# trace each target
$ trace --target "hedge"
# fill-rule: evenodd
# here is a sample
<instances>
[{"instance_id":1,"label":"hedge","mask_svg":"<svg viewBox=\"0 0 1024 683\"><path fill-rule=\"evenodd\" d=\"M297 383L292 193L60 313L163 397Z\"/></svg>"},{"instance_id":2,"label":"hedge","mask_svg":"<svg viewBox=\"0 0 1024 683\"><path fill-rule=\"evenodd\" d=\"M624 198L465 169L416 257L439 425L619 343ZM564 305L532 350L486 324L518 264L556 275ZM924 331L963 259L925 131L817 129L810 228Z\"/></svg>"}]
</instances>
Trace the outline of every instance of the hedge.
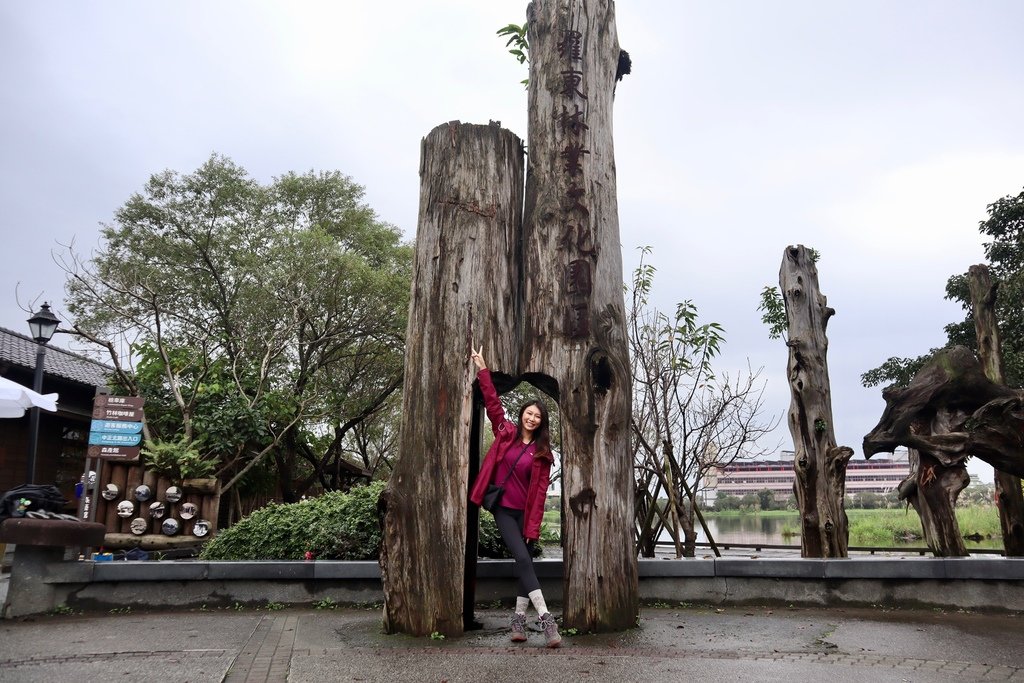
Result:
<instances>
[{"instance_id":1,"label":"hedge","mask_svg":"<svg viewBox=\"0 0 1024 683\"><path fill-rule=\"evenodd\" d=\"M385 482L375 482L368 485L354 488L348 493L329 492L315 498L292 504L271 504L254 512L236 524L221 532L205 546L201 554L201 559L216 560L303 560L308 550L318 559L355 560L377 559L381 539L376 506Z\"/></svg>"},{"instance_id":2,"label":"hedge","mask_svg":"<svg viewBox=\"0 0 1024 683\"><path fill-rule=\"evenodd\" d=\"M378 560L381 538L377 510L377 500L386 483L375 482L368 485L354 488L347 493L329 492L315 498L292 504L271 504L254 512L231 527L220 532L204 548L199 557L209 560L304 560L307 551L312 552L315 558L326 560ZM485 558L510 558L511 554L502 541L492 514L481 509L480 520L478 555ZM534 545L533 556L541 554L541 543ZM546 525L542 525L542 537L546 540Z\"/></svg>"}]
</instances>

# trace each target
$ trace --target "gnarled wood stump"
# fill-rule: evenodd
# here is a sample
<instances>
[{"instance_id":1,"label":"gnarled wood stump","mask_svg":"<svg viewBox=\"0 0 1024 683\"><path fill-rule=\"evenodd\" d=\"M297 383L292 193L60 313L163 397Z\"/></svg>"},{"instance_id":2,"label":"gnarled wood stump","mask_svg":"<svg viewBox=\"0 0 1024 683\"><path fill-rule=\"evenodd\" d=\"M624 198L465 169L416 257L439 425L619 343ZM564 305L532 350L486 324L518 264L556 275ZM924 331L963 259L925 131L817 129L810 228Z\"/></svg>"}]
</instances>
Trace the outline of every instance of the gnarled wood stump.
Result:
<instances>
[{"instance_id":1,"label":"gnarled wood stump","mask_svg":"<svg viewBox=\"0 0 1024 683\"><path fill-rule=\"evenodd\" d=\"M973 352L961 346L940 350L917 374L907 387L883 389L886 406L878 424L863 440L865 457L881 452L889 452L901 445L929 453L945 466L960 464L967 455L973 455L1004 471L1017 476L1024 476L1024 410L1021 392L989 381ZM941 410L945 415L943 431L933 432L925 428Z\"/></svg>"},{"instance_id":2,"label":"gnarled wood stump","mask_svg":"<svg viewBox=\"0 0 1024 683\"><path fill-rule=\"evenodd\" d=\"M518 137L496 125L472 125L453 122L436 127L422 142L421 197L406 348L402 417L398 458L380 502L384 535L380 559L385 597L385 627L388 632L458 635L463 631L463 586L469 463L474 374L468 360L472 343L482 344L495 371L515 367L518 359L517 312L520 279L518 251L523 191L523 151Z\"/></svg>"},{"instance_id":3,"label":"gnarled wood stump","mask_svg":"<svg viewBox=\"0 0 1024 683\"><path fill-rule=\"evenodd\" d=\"M901 487L901 494L918 495L918 502L910 499L920 513L928 545L937 556L953 556L967 554L953 512L956 497L969 481L963 463L968 455L973 455L1006 472L1019 476L1024 472L1024 414L1021 393L988 380L976 356L967 348L959 346L940 351L923 367L906 388L888 388L882 392L887 405L878 424L864 439L863 447L866 458L880 452L891 452L900 445L919 451L920 463L912 486L906 481Z\"/></svg>"},{"instance_id":4,"label":"gnarled wood stump","mask_svg":"<svg viewBox=\"0 0 1024 683\"><path fill-rule=\"evenodd\" d=\"M779 279L787 314L789 355L787 374L792 397L788 420L794 444L795 493L801 516L801 557L831 558L848 556L848 520L844 509L846 465L853 453L851 448L837 446L834 431L827 360L826 324L835 311L827 305L827 298L820 292L816 267L807 248L800 245L788 247L784 252Z\"/></svg>"}]
</instances>

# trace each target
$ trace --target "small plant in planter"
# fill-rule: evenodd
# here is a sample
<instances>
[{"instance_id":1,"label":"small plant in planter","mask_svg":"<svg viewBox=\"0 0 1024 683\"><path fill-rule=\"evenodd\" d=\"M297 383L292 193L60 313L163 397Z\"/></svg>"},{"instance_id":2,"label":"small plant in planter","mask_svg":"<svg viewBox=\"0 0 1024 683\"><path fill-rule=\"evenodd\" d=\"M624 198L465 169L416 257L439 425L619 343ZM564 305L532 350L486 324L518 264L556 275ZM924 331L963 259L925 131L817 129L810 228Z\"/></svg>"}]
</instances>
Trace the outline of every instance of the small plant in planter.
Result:
<instances>
[{"instance_id":1,"label":"small plant in planter","mask_svg":"<svg viewBox=\"0 0 1024 683\"><path fill-rule=\"evenodd\" d=\"M216 480L212 478L216 471L216 462L203 457L195 447L181 439L171 441L147 440L141 451L145 467L149 470L182 484L187 487L200 489L215 486Z\"/></svg>"}]
</instances>

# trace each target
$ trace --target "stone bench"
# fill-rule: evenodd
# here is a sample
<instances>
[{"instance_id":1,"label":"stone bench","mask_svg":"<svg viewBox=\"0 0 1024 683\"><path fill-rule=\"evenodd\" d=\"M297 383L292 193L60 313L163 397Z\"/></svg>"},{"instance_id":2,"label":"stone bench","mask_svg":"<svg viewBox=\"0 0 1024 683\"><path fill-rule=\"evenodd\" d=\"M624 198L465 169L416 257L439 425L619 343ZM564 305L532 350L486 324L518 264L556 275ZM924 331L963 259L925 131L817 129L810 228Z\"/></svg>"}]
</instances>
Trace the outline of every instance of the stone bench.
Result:
<instances>
[{"instance_id":1,"label":"stone bench","mask_svg":"<svg viewBox=\"0 0 1024 683\"><path fill-rule=\"evenodd\" d=\"M0 542L16 545L12 563L10 581L2 613L3 618L10 618L52 610L55 606L54 601L55 589L45 581L49 566L62 560L66 547L101 546L104 540L105 528L104 524L54 519L20 518L6 518L0 524Z\"/></svg>"}]
</instances>

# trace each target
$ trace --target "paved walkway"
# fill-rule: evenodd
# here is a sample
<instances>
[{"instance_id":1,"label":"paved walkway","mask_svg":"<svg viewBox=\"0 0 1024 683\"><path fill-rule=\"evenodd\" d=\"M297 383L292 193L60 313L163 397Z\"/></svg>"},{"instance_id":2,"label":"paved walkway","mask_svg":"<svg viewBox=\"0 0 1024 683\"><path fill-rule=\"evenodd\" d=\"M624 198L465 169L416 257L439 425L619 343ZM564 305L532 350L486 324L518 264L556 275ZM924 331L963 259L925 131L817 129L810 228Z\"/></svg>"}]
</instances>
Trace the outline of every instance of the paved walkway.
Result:
<instances>
[{"instance_id":1,"label":"paved walkway","mask_svg":"<svg viewBox=\"0 0 1024 683\"><path fill-rule=\"evenodd\" d=\"M145 680L205 682L326 681L614 681L653 680L832 682L851 681L1024 681L1024 615L992 615L875 609L853 610L663 607L643 609L639 628L620 634L566 635L562 650L545 650L541 633L531 633L529 643L513 647L507 640L507 612L489 610L477 612L485 627L458 639L434 640L380 634L380 610L338 609L234 610L44 616L0 623L0 681L90 681Z\"/></svg>"}]
</instances>

